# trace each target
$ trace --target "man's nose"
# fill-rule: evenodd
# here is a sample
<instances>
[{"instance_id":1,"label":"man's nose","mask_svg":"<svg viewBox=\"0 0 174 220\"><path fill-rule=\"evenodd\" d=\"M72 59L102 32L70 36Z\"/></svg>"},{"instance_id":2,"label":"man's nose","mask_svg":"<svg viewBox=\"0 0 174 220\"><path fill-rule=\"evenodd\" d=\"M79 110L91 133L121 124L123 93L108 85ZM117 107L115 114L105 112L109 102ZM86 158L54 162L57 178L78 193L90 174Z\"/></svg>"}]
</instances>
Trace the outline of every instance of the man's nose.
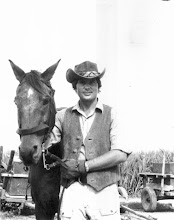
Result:
<instances>
[{"instance_id":1,"label":"man's nose","mask_svg":"<svg viewBox=\"0 0 174 220\"><path fill-rule=\"evenodd\" d=\"M87 83L84 85L85 89L89 89L90 88L90 84Z\"/></svg>"}]
</instances>

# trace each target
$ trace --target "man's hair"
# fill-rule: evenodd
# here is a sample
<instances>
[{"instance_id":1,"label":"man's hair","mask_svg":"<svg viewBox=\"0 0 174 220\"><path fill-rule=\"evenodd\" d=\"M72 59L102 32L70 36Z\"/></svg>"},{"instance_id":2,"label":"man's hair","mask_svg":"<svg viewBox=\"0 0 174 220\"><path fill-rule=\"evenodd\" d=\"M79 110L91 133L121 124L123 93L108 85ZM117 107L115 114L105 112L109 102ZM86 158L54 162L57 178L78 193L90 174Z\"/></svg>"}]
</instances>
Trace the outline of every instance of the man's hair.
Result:
<instances>
[{"instance_id":1,"label":"man's hair","mask_svg":"<svg viewBox=\"0 0 174 220\"><path fill-rule=\"evenodd\" d=\"M98 84L98 89L100 89L102 85L101 82L100 78L96 78L96 80ZM72 86L74 90L76 90L76 86L78 82L78 80L76 80L72 82Z\"/></svg>"}]
</instances>

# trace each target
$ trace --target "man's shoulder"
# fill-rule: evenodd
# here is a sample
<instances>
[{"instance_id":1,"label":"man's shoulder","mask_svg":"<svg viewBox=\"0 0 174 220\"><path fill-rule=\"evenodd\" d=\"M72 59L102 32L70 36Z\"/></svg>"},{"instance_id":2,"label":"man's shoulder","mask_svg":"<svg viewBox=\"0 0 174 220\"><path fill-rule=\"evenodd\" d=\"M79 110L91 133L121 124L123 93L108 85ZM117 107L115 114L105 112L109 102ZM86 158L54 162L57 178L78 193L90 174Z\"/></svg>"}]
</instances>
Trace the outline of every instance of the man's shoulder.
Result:
<instances>
[{"instance_id":1,"label":"man's shoulder","mask_svg":"<svg viewBox=\"0 0 174 220\"><path fill-rule=\"evenodd\" d=\"M112 120L117 118L118 112L116 107L115 106L111 106L106 104L103 104L103 110L104 108L106 113L107 112L111 114L111 118Z\"/></svg>"},{"instance_id":2,"label":"man's shoulder","mask_svg":"<svg viewBox=\"0 0 174 220\"><path fill-rule=\"evenodd\" d=\"M55 111L59 112L59 111L67 109L67 107L59 107L55 109L57 110Z\"/></svg>"},{"instance_id":3,"label":"man's shoulder","mask_svg":"<svg viewBox=\"0 0 174 220\"><path fill-rule=\"evenodd\" d=\"M60 121L62 121L64 117L65 113L67 109L67 107L58 107L60 108L56 108L56 119Z\"/></svg>"},{"instance_id":4,"label":"man's shoulder","mask_svg":"<svg viewBox=\"0 0 174 220\"><path fill-rule=\"evenodd\" d=\"M116 106L112 106L107 104L103 104L102 103L103 107L113 110L111 111L116 110Z\"/></svg>"},{"instance_id":5,"label":"man's shoulder","mask_svg":"<svg viewBox=\"0 0 174 220\"><path fill-rule=\"evenodd\" d=\"M109 106L111 105L103 104L103 109L105 112L109 112L113 111L113 107Z\"/></svg>"},{"instance_id":6,"label":"man's shoulder","mask_svg":"<svg viewBox=\"0 0 174 220\"><path fill-rule=\"evenodd\" d=\"M102 104L104 108L107 108L111 109L112 107L111 106L106 104Z\"/></svg>"},{"instance_id":7,"label":"man's shoulder","mask_svg":"<svg viewBox=\"0 0 174 220\"><path fill-rule=\"evenodd\" d=\"M64 118L66 112L71 112L73 108L73 106L71 107L62 107L56 108L56 118L58 118L62 121Z\"/></svg>"}]
</instances>

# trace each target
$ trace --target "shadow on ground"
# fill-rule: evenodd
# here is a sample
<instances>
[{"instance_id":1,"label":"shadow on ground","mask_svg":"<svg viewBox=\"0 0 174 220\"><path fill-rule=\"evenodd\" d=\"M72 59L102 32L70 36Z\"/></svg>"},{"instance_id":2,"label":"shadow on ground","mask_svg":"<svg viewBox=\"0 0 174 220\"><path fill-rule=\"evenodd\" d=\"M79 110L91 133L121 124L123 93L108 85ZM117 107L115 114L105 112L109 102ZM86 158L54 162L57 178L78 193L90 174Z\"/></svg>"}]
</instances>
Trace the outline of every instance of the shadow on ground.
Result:
<instances>
[{"instance_id":1,"label":"shadow on ground","mask_svg":"<svg viewBox=\"0 0 174 220\"><path fill-rule=\"evenodd\" d=\"M173 207L174 199L173 202L161 201L163 200L159 201L158 201L156 210L154 211L157 212L166 212L171 211L169 212L173 211L174 213L174 205ZM142 206L141 201L136 201L130 200L130 201L127 206L132 209L136 211L144 211Z\"/></svg>"}]
</instances>

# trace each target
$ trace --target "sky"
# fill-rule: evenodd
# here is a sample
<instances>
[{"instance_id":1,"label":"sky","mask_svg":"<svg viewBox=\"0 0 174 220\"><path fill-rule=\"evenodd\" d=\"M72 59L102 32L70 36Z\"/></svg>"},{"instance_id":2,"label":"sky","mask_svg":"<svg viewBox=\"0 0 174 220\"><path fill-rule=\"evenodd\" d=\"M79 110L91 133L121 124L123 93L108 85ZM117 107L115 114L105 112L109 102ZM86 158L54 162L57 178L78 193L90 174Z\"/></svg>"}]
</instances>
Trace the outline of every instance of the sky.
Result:
<instances>
[{"instance_id":1,"label":"sky","mask_svg":"<svg viewBox=\"0 0 174 220\"><path fill-rule=\"evenodd\" d=\"M0 115L0 135L1 133L0 143L4 148L4 150L17 149L20 143L19 137L16 133L17 127L17 111L14 101L15 94L18 83L14 75L8 60L11 60L26 72L28 72L32 69L42 72L47 68L61 59L55 74L51 82L53 87L56 91L55 98L57 107L68 106L74 105L78 99L70 84L65 80L65 75L68 68L74 68L75 65L87 60L97 62L100 72L106 67L106 73L102 80L102 88L99 97L103 102L116 108L118 113L119 131L119 136L121 144L129 146L134 151L140 150L165 149L174 150L174 106L173 102L174 88L173 84L174 76L173 56L174 46L174 16L173 12L174 8L174 0L167 1L157 0L66 0L58 0L8 0L4 1L0 1L0 25L1 31L0 42L1 75L0 98L1 102Z\"/></svg>"}]
</instances>

